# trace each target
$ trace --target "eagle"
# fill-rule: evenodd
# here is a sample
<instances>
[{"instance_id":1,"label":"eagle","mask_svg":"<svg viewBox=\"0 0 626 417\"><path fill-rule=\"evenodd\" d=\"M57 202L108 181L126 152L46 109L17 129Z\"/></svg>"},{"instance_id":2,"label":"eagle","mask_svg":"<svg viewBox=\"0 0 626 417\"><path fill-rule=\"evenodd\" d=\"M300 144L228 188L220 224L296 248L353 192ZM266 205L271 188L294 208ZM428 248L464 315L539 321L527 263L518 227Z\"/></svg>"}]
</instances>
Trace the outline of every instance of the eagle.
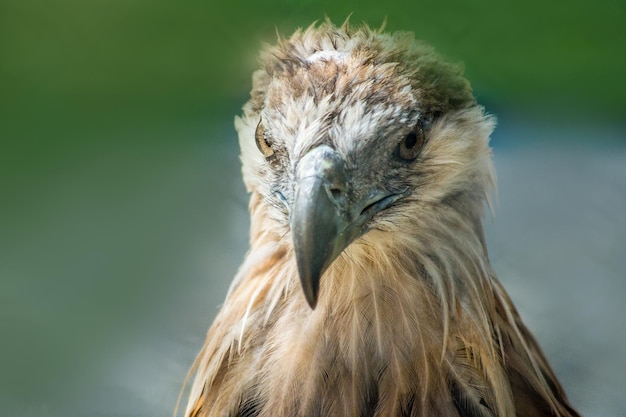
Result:
<instances>
[{"instance_id":1,"label":"eagle","mask_svg":"<svg viewBox=\"0 0 626 417\"><path fill-rule=\"evenodd\" d=\"M297 31L260 52L260 69L253 73L250 98L235 121L240 144L243 179L249 193L250 230L249 249L194 364L185 415L190 417L219 416L246 417L401 417L505 417L577 416L533 335L528 331L489 263L482 222L496 188L489 138L496 122L475 99L461 66L445 60L430 46L406 32L390 33L347 22L337 26L328 20Z\"/></svg>"}]
</instances>

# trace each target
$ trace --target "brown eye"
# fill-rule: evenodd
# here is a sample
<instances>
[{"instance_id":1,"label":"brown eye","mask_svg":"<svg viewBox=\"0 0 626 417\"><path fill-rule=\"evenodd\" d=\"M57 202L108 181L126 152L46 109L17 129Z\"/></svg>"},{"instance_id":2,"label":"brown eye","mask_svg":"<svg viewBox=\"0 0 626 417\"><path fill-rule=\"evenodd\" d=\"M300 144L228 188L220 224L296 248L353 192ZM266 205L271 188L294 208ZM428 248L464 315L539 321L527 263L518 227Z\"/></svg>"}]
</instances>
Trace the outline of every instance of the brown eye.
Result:
<instances>
[{"instance_id":1,"label":"brown eye","mask_svg":"<svg viewBox=\"0 0 626 417\"><path fill-rule=\"evenodd\" d=\"M265 129L263 125L261 120L260 120L255 132L255 141L258 148L265 157L267 160L274 155L274 151L265 133Z\"/></svg>"},{"instance_id":2,"label":"brown eye","mask_svg":"<svg viewBox=\"0 0 626 417\"><path fill-rule=\"evenodd\" d=\"M411 161L415 159L418 155L424 144L425 140L425 135L423 131L420 127L417 127L415 131L413 131L406 135L398 145L397 152L398 156L402 159L406 161Z\"/></svg>"}]
</instances>

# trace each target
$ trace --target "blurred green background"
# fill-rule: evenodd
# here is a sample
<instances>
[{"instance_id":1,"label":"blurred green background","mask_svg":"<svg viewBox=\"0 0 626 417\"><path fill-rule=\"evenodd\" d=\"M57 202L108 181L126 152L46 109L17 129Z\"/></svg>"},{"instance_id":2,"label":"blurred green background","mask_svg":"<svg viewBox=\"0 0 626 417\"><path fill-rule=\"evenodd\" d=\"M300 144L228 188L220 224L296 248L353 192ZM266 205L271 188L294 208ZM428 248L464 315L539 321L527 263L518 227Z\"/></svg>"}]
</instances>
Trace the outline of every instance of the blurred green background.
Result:
<instances>
[{"instance_id":1,"label":"blurred green background","mask_svg":"<svg viewBox=\"0 0 626 417\"><path fill-rule=\"evenodd\" d=\"M110 415L141 415L142 404L175 397L181 380L174 378L167 393L150 392L138 404L106 373L133 349L144 356L146 343L162 344L158 364L178 377L185 371L208 325L244 252L247 229L245 221L246 200L241 182L232 119L246 100L261 41L274 42L276 30L284 36L327 15L338 24L351 14L352 23L366 22L377 27L386 19L388 31L409 29L454 61L463 61L479 100L506 122L508 114L522 126L527 119L558 132L560 126L610 126L615 135L582 137L592 142L622 141L626 100L626 2L613 0L548 2L536 0L514 1L266 1L60 0L54 1L0 0L0 414L47 415L67 415L61 410L79 397L101 404L114 392ZM558 134L540 139L567 144L568 135ZM521 146L503 138L494 140L494 147ZM188 324L191 313L199 324ZM156 369L150 378L163 377Z\"/></svg>"}]
</instances>

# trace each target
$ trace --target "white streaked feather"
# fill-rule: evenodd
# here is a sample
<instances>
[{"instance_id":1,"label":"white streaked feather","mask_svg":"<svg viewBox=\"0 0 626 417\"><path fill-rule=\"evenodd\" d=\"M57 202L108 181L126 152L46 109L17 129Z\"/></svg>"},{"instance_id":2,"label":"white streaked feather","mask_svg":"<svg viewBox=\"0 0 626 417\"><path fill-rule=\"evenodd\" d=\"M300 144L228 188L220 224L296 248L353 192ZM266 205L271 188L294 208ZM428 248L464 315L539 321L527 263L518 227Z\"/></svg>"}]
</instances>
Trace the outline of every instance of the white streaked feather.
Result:
<instances>
[{"instance_id":1,"label":"white streaked feather","mask_svg":"<svg viewBox=\"0 0 626 417\"><path fill-rule=\"evenodd\" d=\"M348 53L334 50L321 50L323 51L318 51L307 57L306 62L313 63L319 60L328 61L332 60L339 61L345 59L348 55Z\"/></svg>"}]
</instances>

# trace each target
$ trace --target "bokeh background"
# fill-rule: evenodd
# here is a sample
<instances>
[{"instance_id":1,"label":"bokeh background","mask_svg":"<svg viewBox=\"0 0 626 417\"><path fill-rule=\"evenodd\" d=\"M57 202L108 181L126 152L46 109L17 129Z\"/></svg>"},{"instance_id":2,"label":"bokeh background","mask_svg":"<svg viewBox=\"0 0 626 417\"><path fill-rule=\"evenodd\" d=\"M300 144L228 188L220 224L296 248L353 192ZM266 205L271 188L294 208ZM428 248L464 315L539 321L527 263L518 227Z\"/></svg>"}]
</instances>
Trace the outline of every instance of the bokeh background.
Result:
<instances>
[{"instance_id":1,"label":"bokeh background","mask_svg":"<svg viewBox=\"0 0 626 417\"><path fill-rule=\"evenodd\" d=\"M478 98L500 121L492 140L501 191L494 221L486 221L492 264L517 303L524 319L540 340L575 405L587 416L626 416L626 302L626 120L626 5L623 0L517 1L302 1L28 0L0 0L0 416L170 416L187 372L247 246L246 196L240 179L237 143L231 120L245 102L261 41L274 42L276 31L284 35L327 16L339 24L352 12L351 22L380 26L386 17L388 30L410 30L455 61L463 61Z\"/></svg>"}]
</instances>

